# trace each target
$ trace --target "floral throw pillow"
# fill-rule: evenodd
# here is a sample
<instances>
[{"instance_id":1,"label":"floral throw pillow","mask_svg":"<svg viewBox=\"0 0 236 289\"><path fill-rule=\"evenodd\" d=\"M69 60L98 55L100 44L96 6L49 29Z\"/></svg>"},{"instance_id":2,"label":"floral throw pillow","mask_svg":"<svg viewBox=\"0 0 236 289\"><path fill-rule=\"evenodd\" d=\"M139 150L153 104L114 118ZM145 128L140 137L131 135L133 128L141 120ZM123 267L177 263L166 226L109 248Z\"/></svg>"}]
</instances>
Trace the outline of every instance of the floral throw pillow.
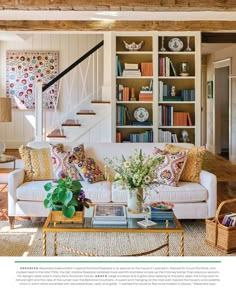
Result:
<instances>
[{"instance_id":1,"label":"floral throw pillow","mask_svg":"<svg viewBox=\"0 0 236 289\"><path fill-rule=\"evenodd\" d=\"M171 153L178 152L185 150L188 150L188 154L186 164L180 177L180 180L184 181L193 182L198 182L199 184L199 177L202 167L203 157L207 149L203 146L198 147L194 147L186 149L185 148L170 144L166 144L165 146L165 150Z\"/></svg>"},{"instance_id":2,"label":"floral throw pillow","mask_svg":"<svg viewBox=\"0 0 236 289\"><path fill-rule=\"evenodd\" d=\"M57 180L68 176L74 179L78 180L82 180L82 179L79 173L74 164L69 162L69 158L71 155L71 150L65 151L63 145L58 145L50 144L52 162L54 174L54 178Z\"/></svg>"},{"instance_id":3,"label":"floral throw pillow","mask_svg":"<svg viewBox=\"0 0 236 289\"><path fill-rule=\"evenodd\" d=\"M177 186L179 179L185 165L187 158L188 151L185 151L173 153L169 153L165 151L160 151L159 149L157 153L153 153L158 157L164 156L160 164L156 169L155 174L155 178L159 184L167 185L172 186Z\"/></svg>"},{"instance_id":4,"label":"floral throw pillow","mask_svg":"<svg viewBox=\"0 0 236 289\"><path fill-rule=\"evenodd\" d=\"M69 157L69 162L71 163L73 162L74 164L78 164L79 162L84 160L85 158L84 146L83 144L79 144L78 146L73 147L72 151Z\"/></svg>"},{"instance_id":5,"label":"floral throw pillow","mask_svg":"<svg viewBox=\"0 0 236 289\"><path fill-rule=\"evenodd\" d=\"M102 181L106 180L105 179L104 175L98 166L95 162L93 158L85 158L85 159L80 161L77 165L80 173L84 180L88 182L89 183L94 183Z\"/></svg>"}]
</instances>

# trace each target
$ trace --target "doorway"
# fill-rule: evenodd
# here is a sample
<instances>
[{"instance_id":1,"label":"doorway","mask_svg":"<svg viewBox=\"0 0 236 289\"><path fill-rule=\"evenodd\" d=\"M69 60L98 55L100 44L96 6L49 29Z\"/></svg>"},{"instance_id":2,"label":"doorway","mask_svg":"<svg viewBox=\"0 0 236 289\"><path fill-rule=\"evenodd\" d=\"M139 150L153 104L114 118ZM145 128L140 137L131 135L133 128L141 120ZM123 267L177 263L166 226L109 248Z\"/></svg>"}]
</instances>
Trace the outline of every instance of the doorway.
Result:
<instances>
[{"instance_id":1,"label":"doorway","mask_svg":"<svg viewBox=\"0 0 236 289\"><path fill-rule=\"evenodd\" d=\"M231 103L230 99L231 99L230 85L231 63L231 59L224 59L226 60L219 61L214 63L214 93L213 91L214 97L214 104L213 137L214 149L215 153L227 159L230 159L230 154L231 154L230 150L231 142L230 138L231 132L230 112L231 108Z\"/></svg>"}]
</instances>

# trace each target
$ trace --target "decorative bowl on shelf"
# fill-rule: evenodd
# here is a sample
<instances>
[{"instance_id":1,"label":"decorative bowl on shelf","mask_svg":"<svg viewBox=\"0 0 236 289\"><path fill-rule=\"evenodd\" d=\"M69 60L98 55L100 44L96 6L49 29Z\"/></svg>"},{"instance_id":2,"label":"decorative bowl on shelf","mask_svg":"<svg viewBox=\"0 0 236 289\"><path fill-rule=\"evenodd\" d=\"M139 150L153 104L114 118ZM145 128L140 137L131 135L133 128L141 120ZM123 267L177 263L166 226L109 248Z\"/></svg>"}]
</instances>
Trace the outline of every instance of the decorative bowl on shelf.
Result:
<instances>
[{"instance_id":1,"label":"decorative bowl on shelf","mask_svg":"<svg viewBox=\"0 0 236 289\"><path fill-rule=\"evenodd\" d=\"M124 44L126 49L130 51L137 51L141 49L144 42L145 41L141 41L141 42L137 44L134 42L133 42L129 44L125 41L123 41Z\"/></svg>"},{"instance_id":2,"label":"decorative bowl on shelf","mask_svg":"<svg viewBox=\"0 0 236 289\"><path fill-rule=\"evenodd\" d=\"M165 202L156 202L151 204L151 209L162 211L172 210L174 206L174 204Z\"/></svg>"}]
</instances>

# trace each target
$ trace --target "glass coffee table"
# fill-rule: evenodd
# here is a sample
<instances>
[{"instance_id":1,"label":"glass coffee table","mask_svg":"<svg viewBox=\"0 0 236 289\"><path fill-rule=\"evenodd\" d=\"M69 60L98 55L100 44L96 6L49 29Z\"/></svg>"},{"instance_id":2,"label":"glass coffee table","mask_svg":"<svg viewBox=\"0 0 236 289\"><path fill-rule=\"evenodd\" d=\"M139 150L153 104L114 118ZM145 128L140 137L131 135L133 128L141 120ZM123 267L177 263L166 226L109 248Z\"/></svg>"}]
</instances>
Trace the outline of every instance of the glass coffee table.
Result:
<instances>
[{"instance_id":1,"label":"glass coffee table","mask_svg":"<svg viewBox=\"0 0 236 289\"><path fill-rule=\"evenodd\" d=\"M76 255L85 256L99 256L93 254L81 252L72 248L67 247L57 241L57 234L60 233L77 232L75 233L84 232L97 232L138 233L157 233L157 237L159 233L165 234L165 242L158 247L151 250L135 254L122 256L141 256L150 254L166 247L166 256L169 256L170 242L169 234L179 234L180 238L180 245L179 250L180 256L184 256L184 232L183 228L178 219L174 216L173 221L158 221L156 225L148 227L141 227L136 223L144 219L141 214L127 214L127 225L93 225L93 206L90 206L90 208L85 210L84 220L83 224L74 222L68 223L56 222L52 220L51 211L47 218L43 227L43 255L46 256L47 254L47 234L53 233L53 250L54 256L57 256L57 247L61 247L66 250Z\"/></svg>"}]
</instances>

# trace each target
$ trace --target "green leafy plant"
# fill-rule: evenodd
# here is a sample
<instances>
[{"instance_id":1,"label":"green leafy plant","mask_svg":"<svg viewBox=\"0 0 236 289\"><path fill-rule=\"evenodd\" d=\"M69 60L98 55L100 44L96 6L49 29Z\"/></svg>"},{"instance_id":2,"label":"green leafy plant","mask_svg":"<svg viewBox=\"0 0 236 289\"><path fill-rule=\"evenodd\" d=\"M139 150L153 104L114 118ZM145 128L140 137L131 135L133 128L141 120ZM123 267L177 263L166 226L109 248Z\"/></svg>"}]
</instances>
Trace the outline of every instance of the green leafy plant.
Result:
<instances>
[{"instance_id":1,"label":"green leafy plant","mask_svg":"<svg viewBox=\"0 0 236 289\"><path fill-rule=\"evenodd\" d=\"M50 182L44 185L44 188L48 193L44 202L44 206L50 210L61 211L64 216L68 218L72 218L76 211L82 211L84 207L89 208L89 203L91 203L91 200L85 197L85 193L82 189L82 186L79 180L73 180L69 177L59 179L55 182Z\"/></svg>"}]
</instances>

